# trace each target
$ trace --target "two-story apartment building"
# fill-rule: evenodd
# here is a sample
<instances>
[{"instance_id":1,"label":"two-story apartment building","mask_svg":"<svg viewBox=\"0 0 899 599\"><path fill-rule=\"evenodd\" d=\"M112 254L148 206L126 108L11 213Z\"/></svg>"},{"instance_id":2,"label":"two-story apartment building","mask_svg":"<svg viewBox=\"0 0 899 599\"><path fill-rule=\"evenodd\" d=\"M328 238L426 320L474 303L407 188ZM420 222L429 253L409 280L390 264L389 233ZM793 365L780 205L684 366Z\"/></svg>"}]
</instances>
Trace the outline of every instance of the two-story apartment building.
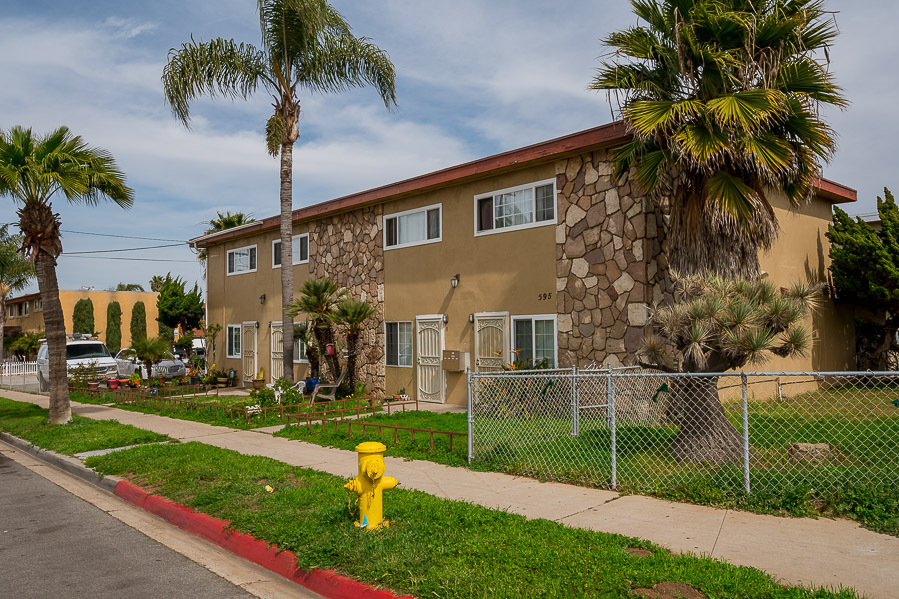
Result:
<instances>
[{"instance_id":1,"label":"two-story apartment building","mask_svg":"<svg viewBox=\"0 0 899 599\"><path fill-rule=\"evenodd\" d=\"M646 330L649 306L664 300L666 263L661 241L666 219L626 176L616 182L608 150L627 140L623 124L614 123L351 195L294 210L294 283L298 290L306 278L329 276L354 295L372 303L378 311L363 335L362 378L374 393L394 393L401 388L425 401L466 402L465 372L442 369L442 351L468 352L473 371L496 369L513 359L546 359L555 366L632 363ZM275 216L191 241L208 252L207 294L209 323L222 324L226 336L217 358L220 367L233 368L248 379L263 365L267 376L280 374L280 310L279 218ZM855 191L822 179L817 199L799 213L790 211L785 198L774 198L783 233L776 247L762 258L762 267L782 286L798 278L826 279L827 241L824 235L833 203L855 201ZM851 322L830 303L814 317L815 347L805 359L780 360L777 368L843 368L851 366ZM304 377L307 366L296 351L295 376Z\"/></svg>"}]
</instances>

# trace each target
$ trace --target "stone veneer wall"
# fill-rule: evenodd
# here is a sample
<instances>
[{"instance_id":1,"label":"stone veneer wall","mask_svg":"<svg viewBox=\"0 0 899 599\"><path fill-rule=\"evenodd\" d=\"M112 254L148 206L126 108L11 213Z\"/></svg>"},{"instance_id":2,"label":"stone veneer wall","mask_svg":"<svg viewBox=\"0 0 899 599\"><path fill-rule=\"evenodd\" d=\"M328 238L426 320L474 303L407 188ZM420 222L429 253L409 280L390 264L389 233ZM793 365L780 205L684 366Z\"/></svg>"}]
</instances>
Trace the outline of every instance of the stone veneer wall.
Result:
<instances>
[{"instance_id":1,"label":"stone veneer wall","mask_svg":"<svg viewBox=\"0 0 899 599\"><path fill-rule=\"evenodd\" d=\"M660 236L663 220L661 214L635 184L631 184L627 172L619 181L613 181L614 167L607 150L599 150L556 162L558 221L556 232L558 338L560 366L586 365L594 360L601 365L609 362L614 366L635 363L635 355L644 337L650 303L661 303L666 266Z\"/></svg>"},{"instance_id":2,"label":"stone veneer wall","mask_svg":"<svg viewBox=\"0 0 899 599\"><path fill-rule=\"evenodd\" d=\"M367 301L376 308L376 313L368 322L360 337L360 355L358 361L358 380L365 382L369 392L375 395L384 395L385 388L384 266L383 259L382 206L376 205L316 220L310 223L310 276L320 278L327 276L336 281L339 286L348 290L350 296Z\"/></svg>"}]
</instances>

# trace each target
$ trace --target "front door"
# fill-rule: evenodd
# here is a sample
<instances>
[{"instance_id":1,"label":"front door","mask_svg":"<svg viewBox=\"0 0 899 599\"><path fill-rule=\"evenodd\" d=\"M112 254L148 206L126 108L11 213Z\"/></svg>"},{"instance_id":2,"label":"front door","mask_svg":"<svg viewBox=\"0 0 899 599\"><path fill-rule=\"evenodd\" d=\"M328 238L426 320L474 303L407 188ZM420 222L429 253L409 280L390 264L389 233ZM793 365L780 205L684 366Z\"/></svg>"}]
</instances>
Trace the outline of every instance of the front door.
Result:
<instances>
[{"instance_id":1,"label":"front door","mask_svg":"<svg viewBox=\"0 0 899 599\"><path fill-rule=\"evenodd\" d=\"M270 371L270 380L273 382L283 377L284 372L283 363L283 331L281 322L272 322L270 326L270 354L271 358Z\"/></svg>"},{"instance_id":2,"label":"front door","mask_svg":"<svg viewBox=\"0 0 899 599\"><path fill-rule=\"evenodd\" d=\"M442 368L442 354L444 347L444 324L442 315L416 316L417 384L418 400L423 401L445 403L445 387L444 372Z\"/></svg>"},{"instance_id":3,"label":"front door","mask_svg":"<svg viewBox=\"0 0 899 599\"><path fill-rule=\"evenodd\" d=\"M509 355L509 343L508 326L509 316L507 312L500 313L478 313L474 314L475 348L474 372L483 372L500 371Z\"/></svg>"},{"instance_id":4,"label":"front door","mask_svg":"<svg viewBox=\"0 0 899 599\"><path fill-rule=\"evenodd\" d=\"M243 381L251 381L256 377L257 367L257 334L258 330L256 321L247 321L242 323L242 343Z\"/></svg>"}]
</instances>

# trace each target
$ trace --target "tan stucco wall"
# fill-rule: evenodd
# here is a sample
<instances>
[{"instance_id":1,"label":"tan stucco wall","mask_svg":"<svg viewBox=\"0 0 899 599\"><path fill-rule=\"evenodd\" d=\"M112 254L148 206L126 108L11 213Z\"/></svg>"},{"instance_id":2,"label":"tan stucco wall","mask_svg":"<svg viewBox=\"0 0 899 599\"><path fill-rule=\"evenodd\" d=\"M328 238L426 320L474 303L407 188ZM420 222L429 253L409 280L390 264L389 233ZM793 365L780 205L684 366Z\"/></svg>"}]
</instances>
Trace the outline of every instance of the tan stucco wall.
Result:
<instances>
[{"instance_id":1,"label":"tan stucco wall","mask_svg":"<svg viewBox=\"0 0 899 599\"><path fill-rule=\"evenodd\" d=\"M241 359L226 357L227 324L238 325L245 321L258 322L257 337L257 369L263 366L266 381L270 380L271 364L271 335L270 322L281 322L281 269L272 267L272 241L278 237L278 231L272 231L209 247L207 253L207 294L208 324L221 324L223 331L216 336L214 357L210 351L209 364L215 363L218 369L241 371ZM227 251L248 246L257 245L257 272L227 276L226 271ZM309 270L308 264L294 265L294 288L299 289L308 276ZM295 364L294 372L296 377L305 376L306 364ZM294 230L294 234L307 233L307 227L298 225ZM265 295L265 302L260 304L259 297Z\"/></svg>"},{"instance_id":2,"label":"tan stucco wall","mask_svg":"<svg viewBox=\"0 0 899 599\"><path fill-rule=\"evenodd\" d=\"M130 323L134 305L141 300L145 305L148 335L153 336L158 332L157 292L139 292L80 290L59 290L59 296L65 322L66 333L73 333L73 312L75 304L82 299L91 299L94 311L94 329L100 332L100 339L106 342L107 320L107 306L114 301L119 302L122 311L121 322L121 348L129 347L131 342ZM7 326L20 326L25 331L45 331L43 311L34 311L32 302L32 311L27 318L8 319Z\"/></svg>"}]
</instances>

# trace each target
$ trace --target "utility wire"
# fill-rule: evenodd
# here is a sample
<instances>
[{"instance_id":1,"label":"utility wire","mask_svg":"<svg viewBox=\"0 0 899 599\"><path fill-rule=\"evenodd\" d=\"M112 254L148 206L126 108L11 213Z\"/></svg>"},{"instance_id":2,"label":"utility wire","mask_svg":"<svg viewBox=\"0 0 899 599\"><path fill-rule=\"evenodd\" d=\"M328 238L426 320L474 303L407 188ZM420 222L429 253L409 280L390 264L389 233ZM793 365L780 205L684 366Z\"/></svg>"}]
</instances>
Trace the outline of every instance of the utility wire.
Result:
<instances>
[{"instance_id":1,"label":"utility wire","mask_svg":"<svg viewBox=\"0 0 899 599\"><path fill-rule=\"evenodd\" d=\"M133 239L144 240L159 241L178 242L182 244L187 243L186 241L182 240L159 238L142 237L111 234L87 232L62 229L60 229L61 232L77 234L92 235L106 237Z\"/></svg>"},{"instance_id":2,"label":"utility wire","mask_svg":"<svg viewBox=\"0 0 899 599\"><path fill-rule=\"evenodd\" d=\"M196 260L161 259L155 258L139 258L117 257L88 256L67 254L69 253L62 253L59 258L68 257L86 259L111 260L132 261L142 261L167 262L196 263Z\"/></svg>"},{"instance_id":3,"label":"utility wire","mask_svg":"<svg viewBox=\"0 0 899 599\"><path fill-rule=\"evenodd\" d=\"M171 244L161 245L130 248L99 250L88 251L64 252L64 254L73 255L88 254L121 252L142 250L181 246L184 244L179 243Z\"/></svg>"}]
</instances>

